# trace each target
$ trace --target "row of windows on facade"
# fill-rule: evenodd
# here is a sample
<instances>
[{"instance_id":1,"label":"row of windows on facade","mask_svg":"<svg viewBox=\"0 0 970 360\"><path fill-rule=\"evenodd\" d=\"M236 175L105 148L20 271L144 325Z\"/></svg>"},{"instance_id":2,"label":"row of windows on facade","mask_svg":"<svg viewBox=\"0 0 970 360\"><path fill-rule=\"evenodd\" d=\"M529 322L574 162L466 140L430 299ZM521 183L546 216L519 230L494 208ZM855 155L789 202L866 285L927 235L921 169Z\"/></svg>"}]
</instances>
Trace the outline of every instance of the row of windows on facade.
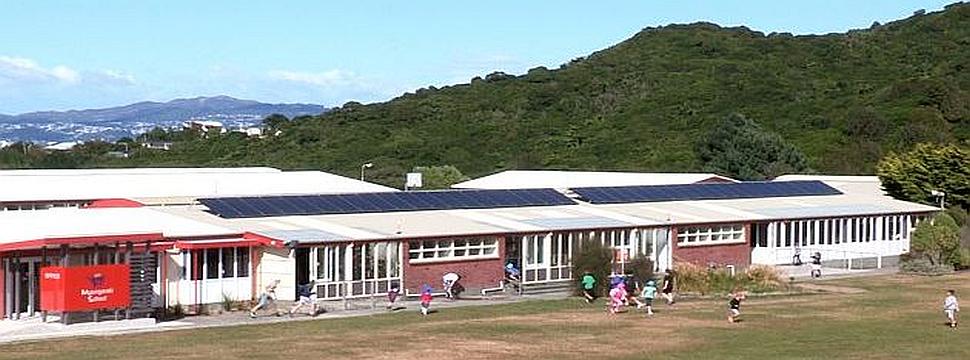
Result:
<instances>
[{"instance_id":1,"label":"row of windows on facade","mask_svg":"<svg viewBox=\"0 0 970 360\"><path fill-rule=\"evenodd\" d=\"M188 278L192 280L222 279L227 278L248 277L250 272L250 248L246 247L231 247L229 248L217 248L201 250L183 251L182 254L183 259L182 278Z\"/></svg>"},{"instance_id":2,"label":"row of windows on facade","mask_svg":"<svg viewBox=\"0 0 970 360\"><path fill-rule=\"evenodd\" d=\"M311 249L311 257L316 259L316 279L326 282L367 280L376 279L394 279L399 278L401 273L400 248L401 244L397 242L372 242L354 245L346 244L321 246Z\"/></svg>"},{"instance_id":3,"label":"row of windows on facade","mask_svg":"<svg viewBox=\"0 0 970 360\"><path fill-rule=\"evenodd\" d=\"M850 243L860 243L876 241L898 241L903 239L920 218L900 215L875 217L861 217L815 220L793 221L785 223L768 223L756 224L752 226L752 245L756 247L768 247L768 233L769 225L774 225L776 234L774 246L779 247L831 245Z\"/></svg>"},{"instance_id":4,"label":"row of windows on facade","mask_svg":"<svg viewBox=\"0 0 970 360\"><path fill-rule=\"evenodd\" d=\"M678 244L685 245L701 245L711 243L718 243L741 242L745 242L744 231L744 226L740 224L734 224L732 225L706 226L695 226L678 228L677 237Z\"/></svg>"}]
</instances>

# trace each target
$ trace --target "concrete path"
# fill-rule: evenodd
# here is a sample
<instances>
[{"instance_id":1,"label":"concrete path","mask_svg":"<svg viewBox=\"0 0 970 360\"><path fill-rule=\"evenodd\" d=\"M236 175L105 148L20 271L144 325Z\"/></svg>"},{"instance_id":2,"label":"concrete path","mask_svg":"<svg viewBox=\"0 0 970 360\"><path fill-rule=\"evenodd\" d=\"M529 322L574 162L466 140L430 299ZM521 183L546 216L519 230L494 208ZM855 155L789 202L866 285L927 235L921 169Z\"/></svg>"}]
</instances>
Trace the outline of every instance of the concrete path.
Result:
<instances>
[{"instance_id":1,"label":"concrete path","mask_svg":"<svg viewBox=\"0 0 970 360\"><path fill-rule=\"evenodd\" d=\"M841 268L823 267L821 280L830 279L888 274L894 273L899 270L894 267L885 267L881 269L849 269ZM774 266L776 269L782 272L785 277L793 277L798 282L811 279L811 265L804 264L799 266L785 265Z\"/></svg>"},{"instance_id":2,"label":"concrete path","mask_svg":"<svg viewBox=\"0 0 970 360\"><path fill-rule=\"evenodd\" d=\"M0 320L0 344L46 340L58 338L84 336L105 336L175 330L232 326L329 319L384 314L389 312L382 302L375 308L334 311L312 316L301 314L276 316L269 312L264 312L254 319L250 318L248 312L235 312L206 316L191 316L179 320L157 323L152 318L113 321L109 320L96 323L83 323L64 325L49 319L47 323L42 323L39 317L19 320ZM514 296L497 295L486 298L471 298L455 301L436 298L432 305L432 309L445 309L457 307L494 305L541 299L560 299L568 297L567 293L551 293L545 294ZM398 311L409 312L419 316L419 302L415 300L397 302ZM280 307L284 313L287 309Z\"/></svg>"}]
</instances>

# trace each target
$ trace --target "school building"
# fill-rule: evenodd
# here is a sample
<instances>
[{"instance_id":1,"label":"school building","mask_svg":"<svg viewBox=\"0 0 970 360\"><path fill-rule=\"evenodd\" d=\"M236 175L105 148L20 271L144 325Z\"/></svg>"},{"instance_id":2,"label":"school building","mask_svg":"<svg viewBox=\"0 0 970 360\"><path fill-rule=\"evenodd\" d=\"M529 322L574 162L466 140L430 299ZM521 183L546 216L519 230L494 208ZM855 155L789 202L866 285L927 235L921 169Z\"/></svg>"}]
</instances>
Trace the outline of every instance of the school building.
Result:
<instances>
[{"instance_id":1,"label":"school building","mask_svg":"<svg viewBox=\"0 0 970 360\"><path fill-rule=\"evenodd\" d=\"M786 264L796 252L821 252L825 260L885 261L907 251L913 226L939 209L893 199L883 193L876 177L784 176L769 182L741 182L713 174L667 174L592 172L508 171L458 184L451 190L406 192L318 171L287 172L269 168L182 169L0 170L0 260L2 264L0 314L7 319L66 314L148 314L161 307L199 305L253 299L267 283L280 279L279 299L295 300L296 285L315 280L319 301L359 298L385 293L394 281L413 293L426 283L439 288L442 274L456 271L467 289L497 287L504 277L504 265L511 262L521 268L525 286L572 282L571 256L584 242L598 241L614 249L614 272L623 273L630 259L649 255L660 271L680 261L743 268L751 264Z\"/></svg>"}]
</instances>

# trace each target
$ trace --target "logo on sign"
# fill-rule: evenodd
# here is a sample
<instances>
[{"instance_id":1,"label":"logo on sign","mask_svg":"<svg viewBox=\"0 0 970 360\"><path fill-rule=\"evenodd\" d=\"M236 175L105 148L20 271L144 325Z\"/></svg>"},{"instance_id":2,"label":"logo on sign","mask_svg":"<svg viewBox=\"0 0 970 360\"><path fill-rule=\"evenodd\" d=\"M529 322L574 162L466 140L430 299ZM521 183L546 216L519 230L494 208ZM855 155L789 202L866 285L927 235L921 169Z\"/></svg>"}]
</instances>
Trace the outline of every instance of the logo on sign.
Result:
<instances>
[{"instance_id":1,"label":"logo on sign","mask_svg":"<svg viewBox=\"0 0 970 360\"><path fill-rule=\"evenodd\" d=\"M96 303L108 301L108 295L112 294L115 292L114 288L106 287L107 281L107 277L102 273L94 273L88 278L90 285L90 289L85 289L83 287L80 291L80 295L89 303Z\"/></svg>"},{"instance_id":2,"label":"logo on sign","mask_svg":"<svg viewBox=\"0 0 970 360\"><path fill-rule=\"evenodd\" d=\"M60 280L61 278L61 274L57 272L45 272L44 275L44 279L55 280Z\"/></svg>"},{"instance_id":3,"label":"logo on sign","mask_svg":"<svg viewBox=\"0 0 970 360\"><path fill-rule=\"evenodd\" d=\"M104 274L100 273L94 273L89 279L91 287L96 289L103 288L106 282Z\"/></svg>"}]
</instances>

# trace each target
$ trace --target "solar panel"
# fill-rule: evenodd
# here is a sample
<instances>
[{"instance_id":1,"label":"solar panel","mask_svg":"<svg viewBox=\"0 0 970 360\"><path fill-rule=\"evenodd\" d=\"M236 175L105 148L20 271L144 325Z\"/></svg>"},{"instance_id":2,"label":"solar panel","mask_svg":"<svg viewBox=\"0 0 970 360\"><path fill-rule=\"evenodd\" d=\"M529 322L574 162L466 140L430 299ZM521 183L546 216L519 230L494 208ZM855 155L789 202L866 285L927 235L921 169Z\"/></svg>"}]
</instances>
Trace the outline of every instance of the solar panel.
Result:
<instances>
[{"instance_id":1,"label":"solar panel","mask_svg":"<svg viewBox=\"0 0 970 360\"><path fill-rule=\"evenodd\" d=\"M343 194L248 197L203 198L198 201L208 207L210 212L224 218L246 218L275 216L372 213L404 211L493 208L537 206L574 205L575 201L552 189L510 189L506 190L458 190L395 192Z\"/></svg>"},{"instance_id":2,"label":"solar panel","mask_svg":"<svg viewBox=\"0 0 970 360\"><path fill-rule=\"evenodd\" d=\"M813 180L808 181L749 182L735 183L712 183L669 185L602 187L584 187L570 189L575 193L579 195L582 200L595 204L624 203L673 201L726 199L759 198L801 196L838 195L843 193L822 182Z\"/></svg>"}]
</instances>

